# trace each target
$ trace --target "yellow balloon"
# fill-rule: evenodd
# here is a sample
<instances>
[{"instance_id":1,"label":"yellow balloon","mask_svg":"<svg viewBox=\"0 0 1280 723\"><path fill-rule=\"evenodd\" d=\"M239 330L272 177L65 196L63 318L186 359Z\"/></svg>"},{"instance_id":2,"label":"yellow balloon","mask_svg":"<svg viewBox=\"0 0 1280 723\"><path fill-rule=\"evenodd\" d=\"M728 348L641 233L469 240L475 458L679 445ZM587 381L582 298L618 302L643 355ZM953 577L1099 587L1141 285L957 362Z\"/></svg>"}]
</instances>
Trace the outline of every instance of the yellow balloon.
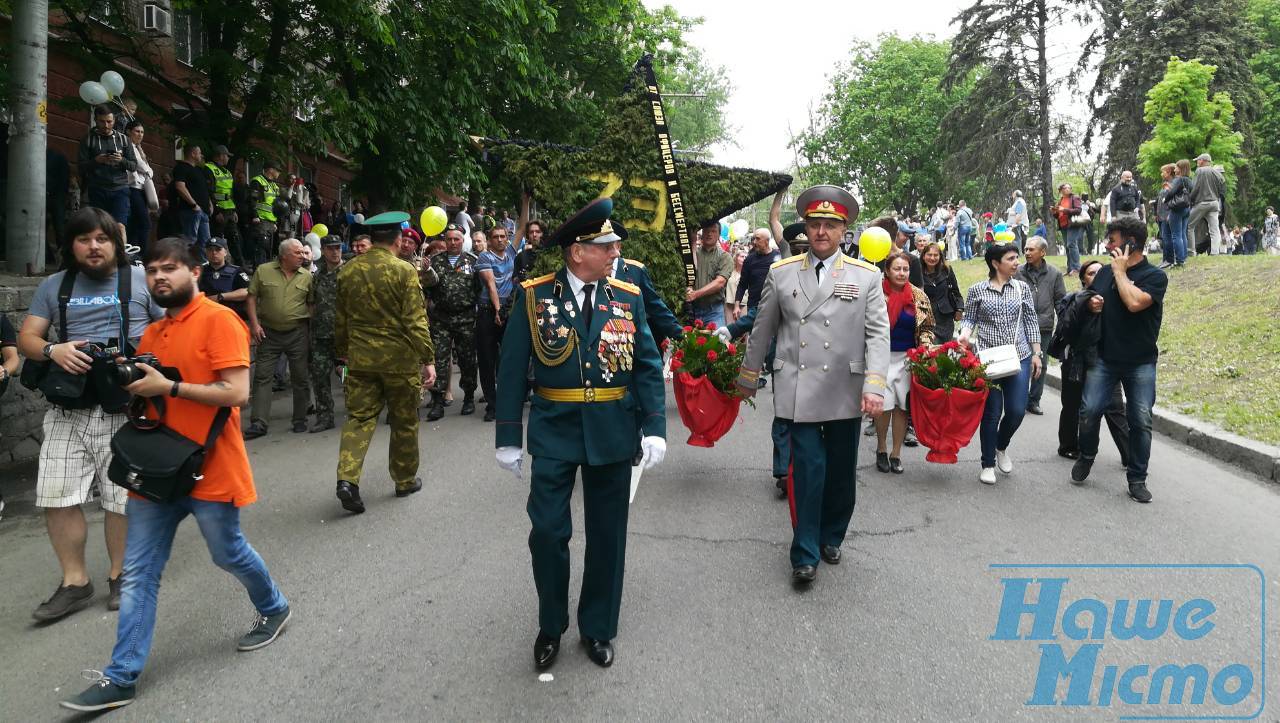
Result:
<instances>
[{"instance_id":1,"label":"yellow balloon","mask_svg":"<svg viewBox=\"0 0 1280 723\"><path fill-rule=\"evenodd\" d=\"M888 256L892 248L892 242L887 231L879 227L869 227L863 231L859 239L859 250L864 259L873 263L879 262Z\"/></svg>"},{"instance_id":2,"label":"yellow balloon","mask_svg":"<svg viewBox=\"0 0 1280 723\"><path fill-rule=\"evenodd\" d=\"M997 242L1008 243L1015 241L1015 235L1013 231L1006 230L995 234L994 238Z\"/></svg>"},{"instance_id":3,"label":"yellow balloon","mask_svg":"<svg viewBox=\"0 0 1280 723\"><path fill-rule=\"evenodd\" d=\"M437 235L444 231L448 221L447 215L443 208L436 206L431 206L424 209L419 219L421 228L425 235L429 237Z\"/></svg>"},{"instance_id":4,"label":"yellow balloon","mask_svg":"<svg viewBox=\"0 0 1280 723\"><path fill-rule=\"evenodd\" d=\"M945 253L946 247L946 242L944 241L938 241L937 244L939 248L940 251Z\"/></svg>"},{"instance_id":5,"label":"yellow balloon","mask_svg":"<svg viewBox=\"0 0 1280 723\"><path fill-rule=\"evenodd\" d=\"M316 224L312 227L311 231L316 234L319 238L323 239L329 234L329 230L325 224L321 223L322 224Z\"/></svg>"}]
</instances>

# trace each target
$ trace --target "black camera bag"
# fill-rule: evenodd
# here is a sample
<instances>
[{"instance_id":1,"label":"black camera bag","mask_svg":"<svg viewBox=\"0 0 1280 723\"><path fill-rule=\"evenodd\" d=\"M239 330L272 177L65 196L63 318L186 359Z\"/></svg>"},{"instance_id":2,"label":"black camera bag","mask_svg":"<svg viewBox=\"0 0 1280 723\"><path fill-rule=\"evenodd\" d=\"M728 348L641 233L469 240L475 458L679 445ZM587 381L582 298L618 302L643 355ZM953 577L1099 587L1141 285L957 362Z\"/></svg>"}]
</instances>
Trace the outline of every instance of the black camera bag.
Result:
<instances>
[{"instance_id":1,"label":"black camera bag","mask_svg":"<svg viewBox=\"0 0 1280 723\"><path fill-rule=\"evenodd\" d=\"M131 410L130 421L114 434L111 443L112 459L108 471L108 477L112 482L154 502L167 503L189 495L198 481L203 477L202 468L207 455L214 445L230 417L231 407L221 407L215 416L205 443L201 445L163 425L165 406L163 396L150 399L159 413L155 423L139 426L137 416ZM138 398L136 402L145 405L145 400Z\"/></svg>"}]
</instances>

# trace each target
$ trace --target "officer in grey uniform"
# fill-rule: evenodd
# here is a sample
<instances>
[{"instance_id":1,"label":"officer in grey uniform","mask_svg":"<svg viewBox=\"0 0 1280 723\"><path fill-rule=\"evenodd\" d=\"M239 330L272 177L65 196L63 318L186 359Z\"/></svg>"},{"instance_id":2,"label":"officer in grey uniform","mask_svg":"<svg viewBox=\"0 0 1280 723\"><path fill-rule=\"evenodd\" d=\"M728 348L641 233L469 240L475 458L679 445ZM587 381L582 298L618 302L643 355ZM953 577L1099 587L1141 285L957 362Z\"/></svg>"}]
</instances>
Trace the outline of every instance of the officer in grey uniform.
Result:
<instances>
[{"instance_id":1,"label":"officer in grey uniform","mask_svg":"<svg viewBox=\"0 0 1280 723\"><path fill-rule=\"evenodd\" d=\"M789 496L794 533L790 554L794 583L805 584L814 581L819 557L829 564L839 564L841 548L855 506L855 480L861 415L876 416L882 411L889 357L889 321L878 268L840 253L839 246L849 223L858 216L858 204L848 192L836 186L823 185L808 189L797 198L797 211L804 220L810 251L773 264L761 297L738 382L745 396L755 395L760 370L772 342L776 339L776 358L773 365L775 416L789 439L791 475Z\"/></svg>"}]
</instances>

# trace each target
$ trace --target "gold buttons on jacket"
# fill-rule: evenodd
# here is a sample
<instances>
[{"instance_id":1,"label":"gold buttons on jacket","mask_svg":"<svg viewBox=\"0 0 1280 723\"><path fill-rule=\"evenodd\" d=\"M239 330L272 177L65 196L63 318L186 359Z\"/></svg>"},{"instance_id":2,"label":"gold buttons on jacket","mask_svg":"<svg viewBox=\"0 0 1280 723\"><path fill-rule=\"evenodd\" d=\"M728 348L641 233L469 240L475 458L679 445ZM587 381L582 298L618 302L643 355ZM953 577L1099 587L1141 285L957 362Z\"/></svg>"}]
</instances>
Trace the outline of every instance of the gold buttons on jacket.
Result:
<instances>
[{"instance_id":1,"label":"gold buttons on jacket","mask_svg":"<svg viewBox=\"0 0 1280 723\"><path fill-rule=\"evenodd\" d=\"M824 320L823 325L829 327L830 325L830 320Z\"/></svg>"},{"instance_id":2,"label":"gold buttons on jacket","mask_svg":"<svg viewBox=\"0 0 1280 723\"><path fill-rule=\"evenodd\" d=\"M803 325L807 323L807 319L803 318L802 318L800 322L801 325Z\"/></svg>"},{"instance_id":3,"label":"gold buttons on jacket","mask_svg":"<svg viewBox=\"0 0 1280 723\"><path fill-rule=\"evenodd\" d=\"M823 364L822 371L827 372L829 369L828 365Z\"/></svg>"},{"instance_id":4,"label":"gold buttons on jacket","mask_svg":"<svg viewBox=\"0 0 1280 723\"><path fill-rule=\"evenodd\" d=\"M801 341L800 343L800 347L803 348L807 346L807 342L805 341Z\"/></svg>"},{"instance_id":5,"label":"gold buttons on jacket","mask_svg":"<svg viewBox=\"0 0 1280 723\"><path fill-rule=\"evenodd\" d=\"M824 349L829 349L830 347L830 342L824 342Z\"/></svg>"},{"instance_id":6,"label":"gold buttons on jacket","mask_svg":"<svg viewBox=\"0 0 1280 723\"><path fill-rule=\"evenodd\" d=\"M806 369L806 365L802 364L799 366L800 370L804 370Z\"/></svg>"},{"instance_id":7,"label":"gold buttons on jacket","mask_svg":"<svg viewBox=\"0 0 1280 723\"><path fill-rule=\"evenodd\" d=\"M591 368L591 364L590 362L586 362L585 361L584 366L586 369L590 369Z\"/></svg>"},{"instance_id":8,"label":"gold buttons on jacket","mask_svg":"<svg viewBox=\"0 0 1280 723\"><path fill-rule=\"evenodd\" d=\"M585 386L590 387L592 384L593 383L589 380L585 380L584 382Z\"/></svg>"}]
</instances>

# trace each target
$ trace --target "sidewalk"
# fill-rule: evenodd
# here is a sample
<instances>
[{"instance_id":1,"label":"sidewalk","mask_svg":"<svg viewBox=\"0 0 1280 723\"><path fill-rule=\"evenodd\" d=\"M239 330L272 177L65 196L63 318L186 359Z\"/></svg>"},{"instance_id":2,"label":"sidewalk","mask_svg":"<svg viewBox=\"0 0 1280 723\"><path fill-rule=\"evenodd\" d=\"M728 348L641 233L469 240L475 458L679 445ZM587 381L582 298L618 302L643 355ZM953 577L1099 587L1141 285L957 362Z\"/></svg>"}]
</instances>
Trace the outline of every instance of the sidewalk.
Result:
<instances>
[{"instance_id":1,"label":"sidewalk","mask_svg":"<svg viewBox=\"0 0 1280 723\"><path fill-rule=\"evenodd\" d=\"M1222 429L1210 423L1201 421L1157 405L1153 410L1152 425L1154 431L1171 438L1174 442L1192 447L1218 460L1232 465L1259 476L1265 481L1280 483L1280 447L1245 438ZM1061 391L1061 366L1051 364L1047 371L1046 384Z\"/></svg>"}]
</instances>

